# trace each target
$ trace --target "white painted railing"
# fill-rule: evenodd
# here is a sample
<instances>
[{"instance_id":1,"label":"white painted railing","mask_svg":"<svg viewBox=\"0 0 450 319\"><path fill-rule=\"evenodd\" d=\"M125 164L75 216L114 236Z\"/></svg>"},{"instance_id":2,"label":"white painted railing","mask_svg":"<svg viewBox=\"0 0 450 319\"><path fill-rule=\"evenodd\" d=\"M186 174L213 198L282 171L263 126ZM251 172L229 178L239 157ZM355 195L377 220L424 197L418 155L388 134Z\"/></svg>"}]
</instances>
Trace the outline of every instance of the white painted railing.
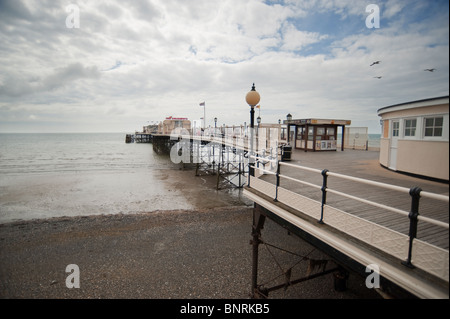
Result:
<instances>
[{"instance_id":1,"label":"white painted railing","mask_svg":"<svg viewBox=\"0 0 450 319\"><path fill-rule=\"evenodd\" d=\"M265 159L260 157L252 156L256 163L270 163L276 165L276 172L259 167L260 172L277 176L276 184L251 176L249 180L249 186L290 207L348 234L381 250L403 261L406 266L420 268L449 282L449 251L418 239L417 238L417 225L419 220L449 230L449 223L420 215L413 207L418 207L420 197L449 202L449 196L422 191L416 188L408 188L340 174L279 161L274 159ZM407 217L410 225L409 236L378 224L330 206L326 202L326 193L335 194L395 213ZM326 179L330 176L366 185L374 186L411 195L412 208L410 212L342 192L328 187ZM281 178L312 187L322 192L322 203L279 186ZM279 173L281 165L322 175L323 179L323 185L317 185Z\"/></svg>"}]
</instances>

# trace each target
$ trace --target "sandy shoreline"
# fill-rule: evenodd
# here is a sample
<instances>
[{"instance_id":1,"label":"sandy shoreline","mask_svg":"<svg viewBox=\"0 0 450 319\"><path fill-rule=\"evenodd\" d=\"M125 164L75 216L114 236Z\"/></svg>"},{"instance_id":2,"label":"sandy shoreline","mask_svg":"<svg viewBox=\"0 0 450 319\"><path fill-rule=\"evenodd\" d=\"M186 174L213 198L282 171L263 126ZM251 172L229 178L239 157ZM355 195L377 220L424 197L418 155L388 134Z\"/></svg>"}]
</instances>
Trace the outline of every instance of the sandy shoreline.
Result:
<instances>
[{"instance_id":1,"label":"sandy shoreline","mask_svg":"<svg viewBox=\"0 0 450 319\"><path fill-rule=\"evenodd\" d=\"M113 298L136 299L246 299L250 298L252 261L251 248L252 207L238 190L215 190L216 180L215 176L196 176L193 170L168 169L155 171L158 180L164 181L164 188L149 190L157 195L141 197L150 201L142 201L137 189L130 200L143 202L136 208L147 207L146 213L140 213L109 209L115 206L105 206L102 210L89 213L98 207L97 197L106 203L110 199L94 194L79 193L79 202L92 199L92 206L87 206L84 213L68 209L62 197L58 203L65 208L64 212L52 211L53 218L25 219L0 223L0 298L19 298L108 299ZM346 292L338 292L334 290L333 276L331 274L270 294L271 299L343 299L380 298L376 292L365 287L364 278L351 274ZM272 221L267 220L262 234L265 241L300 255L307 255L320 260L329 258L305 242L287 232ZM258 278L259 283L267 282L267 286L283 283L283 278L272 256L275 252L261 244ZM77 264L80 270L80 288L66 288L66 265ZM297 256L281 252L276 260L287 268L299 262ZM308 266L307 262L301 262L292 273L292 278L304 277ZM76 189L71 185L58 192ZM330 260L329 269L335 264ZM44 183L52 184L51 179Z\"/></svg>"},{"instance_id":2,"label":"sandy shoreline","mask_svg":"<svg viewBox=\"0 0 450 319\"><path fill-rule=\"evenodd\" d=\"M26 174L19 176L3 176L0 186L0 223L6 223L14 221L51 218L56 217L138 213L151 211L184 209L191 210L252 204L235 189L216 191L216 176L195 176L195 169L181 170L177 167L166 169L140 170L133 172L91 172L63 174Z\"/></svg>"},{"instance_id":3,"label":"sandy shoreline","mask_svg":"<svg viewBox=\"0 0 450 319\"><path fill-rule=\"evenodd\" d=\"M249 299L251 276L251 208L241 206L198 210L157 211L149 213L67 217L14 222L0 225L0 298L89 298L210 299ZM348 290L344 292L334 292L331 274L306 282L298 287L274 293L271 298L331 298L335 299L376 298L378 294L365 288L363 278L351 276ZM302 254L325 258L318 250L311 253L312 247L287 233L277 225L268 221L262 236L267 240ZM260 280L277 275L277 268L266 249L261 249L260 264ZM65 280L69 274L64 271L69 264L77 264L80 270L80 288L67 289ZM295 262L289 254L280 258L285 262ZM300 265L298 272L305 271L307 265Z\"/></svg>"}]
</instances>

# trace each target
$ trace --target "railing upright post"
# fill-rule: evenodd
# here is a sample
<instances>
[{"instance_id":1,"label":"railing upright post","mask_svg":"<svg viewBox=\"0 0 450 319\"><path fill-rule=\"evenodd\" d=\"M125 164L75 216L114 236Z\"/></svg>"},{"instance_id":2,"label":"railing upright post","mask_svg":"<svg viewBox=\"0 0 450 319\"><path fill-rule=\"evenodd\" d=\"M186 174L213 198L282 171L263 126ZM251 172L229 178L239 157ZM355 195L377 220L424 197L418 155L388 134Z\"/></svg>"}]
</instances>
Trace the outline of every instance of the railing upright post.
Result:
<instances>
[{"instance_id":1,"label":"railing upright post","mask_svg":"<svg viewBox=\"0 0 450 319\"><path fill-rule=\"evenodd\" d=\"M281 161L277 160L277 164L276 181L276 190L275 197L274 201L277 202L278 202L278 198L277 200L278 194L278 188L280 184L280 162Z\"/></svg>"},{"instance_id":2,"label":"railing upright post","mask_svg":"<svg viewBox=\"0 0 450 319\"><path fill-rule=\"evenodd\" d=\"M409 215L410 222L409 235L409 242L408 255L407 260L403 261L402 264L410 268L416 268L411 262L412 258L412 247L414 238L416 238L417 234L418 223L419 209L420 193L422 189L418 187L411 188L409 193L411 197L411 209Z\"/></svg>"},{"instance_id":3,"label":"railing upright post","mask_svg":"<svg viewBox=\"0 0 450 319\"><path fill-rule=\"evenodd\" d=\"M252 170L251 161L250 156L251 158L250 152L247 152L248 158L248 181L247 185L250 189L251 186L250 185L251 178L253 171L254 167Z\"/></svg>"},{"instance_id":4,"label":"railing upright post","mask_svg":"<svg viewBox=\"0 0 450 319\"><path fill-rule=\"evenodd\" d=\"M239 184L239 188L243 187L242 186L241 183L241 162L239 162L238 167L238 172Z\"/></svg>"},{"instance_id":5,"label":"railing upright post","mask_svg":"<svg viewBox=\"0 0 450 319\"><path fill-rule=\"evenodd\" d=\"M322 191L322 195L321 212L321 216L319 222L319 223L323 224L323 218L324 206L326 203L326 199L327 191L326 193L327 185L327 179L328 175L326 174L330 171L328 169L324 169L321 173L323 177L323 184L321 189Z\"/></svg>"},{"instance_id":6,"label":"railing upright post","mask_svg":"<svg viewBox=\"0 0 450 319\"><path fill-rule=\"evenodd\" d=\"M256 166L259 170L259 162L260 164L259 159L259 153L256 153Z\"/></svg>"}]
</instances>

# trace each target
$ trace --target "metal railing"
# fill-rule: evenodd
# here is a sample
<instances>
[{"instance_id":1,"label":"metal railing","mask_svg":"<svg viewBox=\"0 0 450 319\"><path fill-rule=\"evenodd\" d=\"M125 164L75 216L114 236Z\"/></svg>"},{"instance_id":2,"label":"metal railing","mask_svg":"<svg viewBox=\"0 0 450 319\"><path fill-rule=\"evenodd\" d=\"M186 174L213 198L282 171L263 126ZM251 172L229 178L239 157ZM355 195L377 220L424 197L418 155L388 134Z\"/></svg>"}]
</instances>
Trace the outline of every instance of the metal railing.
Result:
<instances>
[{"instance_id":1,"label":"metal railing","mask_svg":"<svg viewBox=\"0 0 450 319\"><path fill-rule=\"evenodd\" d=\"M417 236L418 222L420 221L429 223L449 230L449 224L441 221L424 216L419 215L419 206L420 198L428 198L449 203L449 197L447 196L424 191L418 187L408 188L346 175L332 172L326 169L321 170L279 161L278 159L265 159L258 156L252 156L256 162L264 162L266 165L269 161L276 166L276 172L262 168L258 168L262 172L276 176L275 193L274 201L278 201L278 191L280 187L281 179L290 180L322 191L321 202L321 209L319 223L323 223L324 217L324 208L327 203L327 193L331 193L366 204L393 212L409 218L409 230L408 234L409 240L408 254L406 259L401 263L411 268L414 268L412 261L413 241ZM411 208L409 212L393 207L369 200L342 192L328 187L328 178L330 176L364 184L383 188L389 190L398 191L402 193L409 194L411 198ZM322 185L318 185L285 175L281 173L281 165L322 175Z\"/></svg>"}]
</instances>

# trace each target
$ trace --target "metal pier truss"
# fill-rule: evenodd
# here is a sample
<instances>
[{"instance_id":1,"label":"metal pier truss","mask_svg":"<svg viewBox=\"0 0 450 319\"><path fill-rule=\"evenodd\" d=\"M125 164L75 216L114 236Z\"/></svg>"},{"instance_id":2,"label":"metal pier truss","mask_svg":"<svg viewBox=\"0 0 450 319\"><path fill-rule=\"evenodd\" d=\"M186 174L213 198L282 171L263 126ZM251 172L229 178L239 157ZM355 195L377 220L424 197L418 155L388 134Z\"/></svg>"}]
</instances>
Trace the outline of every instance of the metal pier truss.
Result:
<instances>
[{"instance_id":1,"label":"metal pier truss","mask_svg":"<svg viewBox=\"0 0 450 319\"><path fill-rule=\"evenodd\" d=\"M245 146L232 141L228 143L218 138L213 138L210 140L199 140L193 139L191 143L191 157L193 162L196 163L196 176L207 175L217 175L217 190L230 187L242 188L248 183L249 161L249 153ZM260 160L257 164L257 174L265 174L263 170L259 170L260 167L266 169L273 170L274 166L270 160L277 159L279 152L277 146L272 148L259 150L256 154L259 157L263 157L269 159L269 161Z\"/></svg>"},{"instance_id":2,"label":"metal pier truss","mask_svg":"<svg viewBox=\"0 0 450 319\"><path fill-rule=\"evenodd\" d=\"M217 175L217 189L220 189L230 187L242 188L246 183L248 172L248 153L246 150L236 147L213 142L203 144L198 141L194 141L192 145L192 157L196 165L196 176L207 175Z\"/></svg>"}]
</instances>

